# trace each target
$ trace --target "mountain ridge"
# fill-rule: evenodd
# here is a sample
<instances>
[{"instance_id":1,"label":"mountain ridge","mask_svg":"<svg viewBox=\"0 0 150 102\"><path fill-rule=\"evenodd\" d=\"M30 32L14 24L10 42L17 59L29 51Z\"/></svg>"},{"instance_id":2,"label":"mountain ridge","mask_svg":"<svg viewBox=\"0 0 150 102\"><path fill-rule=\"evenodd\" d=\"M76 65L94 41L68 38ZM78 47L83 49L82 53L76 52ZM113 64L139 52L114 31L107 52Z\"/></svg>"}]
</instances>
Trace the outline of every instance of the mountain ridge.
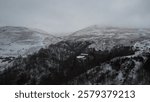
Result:
<instances>
[{"instance_id":1,"label":"mountain ridge","mask_svg":"<svg viewBox=\"0 0 150 102\"><path fill-rule=\"evenodd\" d=\"M61 84L66 85L70 84L77 85L101 84L108 85L112 84L119 85L125 84L129 85L136 84L150 84L150 73L149 69L150 61L150 30L141 29L128 29L110 28L100 29L97 27L95 28L86 28L70 35L63 40L56 43L51 44L45 48L42 48L38 51L25 57L21 56L12 61L11 65L7 66L5 70L1 71L0 76L0 84L34 84L32 85L39 84Z\"/></svg>"},{"instance_id":2,"label":"mountain ridge","mask_svg":"<svg viewBox=\"0 0 150 102\"><path fill-rule=\"evenodd\" d=\"M62 40L58 37L56 37L40 30L27 28L28 27L24 27L8 26L3 26L5 27L0 27L0 70L5 69L13 59L19 56L26 56L35 52L36 52L42 48L43 48L49 45L49 44L56 43L56 42Z\"/></svg>"}]
</instances>

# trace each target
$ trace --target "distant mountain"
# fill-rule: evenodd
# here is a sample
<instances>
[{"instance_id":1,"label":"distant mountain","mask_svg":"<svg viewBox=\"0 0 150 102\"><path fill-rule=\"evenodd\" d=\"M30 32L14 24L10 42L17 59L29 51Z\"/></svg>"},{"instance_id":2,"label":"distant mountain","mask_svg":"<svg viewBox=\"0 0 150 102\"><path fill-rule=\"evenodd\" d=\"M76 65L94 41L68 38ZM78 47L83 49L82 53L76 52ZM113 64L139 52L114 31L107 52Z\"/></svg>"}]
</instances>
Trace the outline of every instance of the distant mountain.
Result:
<instances>
[{"instance_id":1,"label":"distant mountain","mask_svg":"<svg viewBox=\"0 0 150 102\"><path fill-rule=\"evenodd\" d=\"M136 42L141 41L148 39L149 41L150 37L150 29L129 28L110 27L103 27L96 25L94 25L80 30L75 32L66 38L67 40L82 41L89 41L93 43L88 47L93 48L95 48L97 50L109 50L113 47L119 45L129 46L133 46Z\"/></svg>"},{"instance_id":2,"label":"distant mountain","mask_svg":"<svg viewBox=\"0 0 150 102\"><path fill-rule=\"evenodd\" d=\"M82 84L80 85L87 84L103 84L107 85L112 84L125 84L129 85L134 84L150 84L150 68L149 70L150 62L150 30L148 29L127 28L107 27L102 27L95 25L81 30L74 33L64 38L65 39L54 44L50 44L47 48L42 48L37 52L27 56L26 58L21 56L17 58L8 66L7 66L5 70L0 72L0 84L74 84Z\"/></svg>"},{"instance_id":3,"label":"distant mountain","mask_svg":"<svg viewBox=\"0 0 150 102\"><path fill-rule=\"evenodd\" d=\"M37 50L35 49L40 49L40 48L45 46L46 45L53 43L55 43L60 39L56 37L47 33L40 31L35 31L35 30L23 27L19 27L5 26L6 27L1 27L0 30L0 56L12 56L25 55L31 52L33 52Z\"/></svg>"},{"instance_id":4,"label":"distant mountain","mask_svg":"<svg viewBox=\"0 0 150 102\"><path fill-rule=\"evenodd\" d=\"M1 62L0 66L4 65L7 61L6 59L10 60L14 58L14 57L18 57L19 55L24 56L31 54L48 45L60 41L60 38L54 36L44 32L44 31L39 30L35 29L32 29L24 27L4 26L6 27L0 27L0 64Z\"/></svg>"}]
</instances>

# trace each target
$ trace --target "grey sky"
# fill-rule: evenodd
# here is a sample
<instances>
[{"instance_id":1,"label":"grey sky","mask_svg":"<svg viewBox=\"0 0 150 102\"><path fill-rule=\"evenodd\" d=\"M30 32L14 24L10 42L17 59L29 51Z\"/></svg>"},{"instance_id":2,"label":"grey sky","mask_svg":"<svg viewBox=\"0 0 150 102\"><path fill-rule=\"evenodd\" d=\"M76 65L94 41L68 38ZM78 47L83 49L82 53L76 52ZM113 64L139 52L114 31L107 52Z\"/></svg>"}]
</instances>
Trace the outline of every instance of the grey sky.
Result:
<instances>
[{"instance_id":1,"label":"grey sky","mask_svg":"<svg viewBox=\"0 0 150 102\"><path fill-rule=\"evenodd\" d=\"M66 32L75 31L82 28L92 25L97 24L102 25L121 26L142 27L150 27L150 0L0 0L0 26L4 26L8 25L13 26L23 26L42 29L49 32Z\"/></svg>"}]
</instances>

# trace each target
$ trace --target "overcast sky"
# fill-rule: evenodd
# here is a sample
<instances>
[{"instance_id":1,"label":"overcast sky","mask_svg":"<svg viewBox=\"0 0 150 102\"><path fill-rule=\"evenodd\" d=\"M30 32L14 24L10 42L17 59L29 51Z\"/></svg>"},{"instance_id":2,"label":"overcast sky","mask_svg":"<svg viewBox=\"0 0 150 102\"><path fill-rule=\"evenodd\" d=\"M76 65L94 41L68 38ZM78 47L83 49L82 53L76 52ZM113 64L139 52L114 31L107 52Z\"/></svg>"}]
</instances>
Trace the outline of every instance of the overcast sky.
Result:
<instances>
[{"instance_id":1,"label":"overcast sky","mask_svg":"<svg viewBox=\"0 0 150 102\"><path fill-rule=\"evenodd\" d=\"M0 26L23 26L42 29L49 32L71 32L88 26L97 24L102 25L121 26L142 27L150 27L150 0L0 0Z\"/></svg>"}]
</instances>

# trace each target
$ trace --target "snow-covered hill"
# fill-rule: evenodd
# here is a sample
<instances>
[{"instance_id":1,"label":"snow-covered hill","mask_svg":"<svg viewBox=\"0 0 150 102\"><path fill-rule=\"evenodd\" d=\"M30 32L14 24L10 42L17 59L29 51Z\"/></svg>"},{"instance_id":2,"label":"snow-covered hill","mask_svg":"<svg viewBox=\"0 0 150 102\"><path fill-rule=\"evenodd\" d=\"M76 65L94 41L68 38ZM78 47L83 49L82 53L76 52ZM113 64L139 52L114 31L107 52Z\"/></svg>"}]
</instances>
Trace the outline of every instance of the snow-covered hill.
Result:
<instances>
[{"instance_id":1,"label":"snow-covered hill","mask_svg":"<svg viewBox=\"0 0 150 102\"><path fill-rule=\"evenodd\" d=\"M7 64L11 59L20 56L18 55L25 56L29 54L33 54L32 53L37 51L41 48L45 48L44 47L50 44L53 44L61 40L60 39L60 38L54 36L44 32L44 31L39 30L35 29L31 29L24 27L20 27L7 26L3 27L0 27L0 67L1 67Z\"/></svg>"},{"instance_id":2,"label":"snow-covered hill","mask_svg":"<svg viewBox=\"0 0 150 102\"><path fill-rule=\"evenodd\" d=\"M55 44L52 44L45 48L40 49L38 52L26 57L19 57L14 60L9 66L5 66L6 68L5 70L1 71L0 76L0 84L106 84L104 85L111 84L129 84L127 85L134 84L150 84L150 67L149 69L150 63L150 30L148 29L125 28L109 27L100 27L95 25L81 30L74 33L66 37L61 41ZM6 59L13 60L10 57Z\"/></svg>"},{"instance_id":3,"label":"snow-covered hill","mask_svg":"<svg viewBox=\"0 0 150 102\"><path fill-rule=\"evenodd\" d=\"M91 41L93 44L90 45L89 48L95 48L97 50L109 50L115 46L120 45L128 46L132 46L138 41L149 40L150 38L150 30L148 29L140 28L142 29L136 28L127 28L111 27L103 27L96 25L94 25L78 31L72 34L66 38L66 40L83 41Z\"/></svg>"},{"instance_id":4,"label":"snow-covered hill","mask_svg":"<svg viewBox=\"0 0 150 102\"><path fill-rule=\"evenodd\" d=\"M6 27L1 27L0 30L0 56L12 56L25 55L33 52L36 51L42 47L45 47L43 46L48 45L52 43L55 43L60 39L56 37L46 33L45 32L37 31L27 28L23 27L18 27L4 26Z\"/></svg>"}]
</instances>

